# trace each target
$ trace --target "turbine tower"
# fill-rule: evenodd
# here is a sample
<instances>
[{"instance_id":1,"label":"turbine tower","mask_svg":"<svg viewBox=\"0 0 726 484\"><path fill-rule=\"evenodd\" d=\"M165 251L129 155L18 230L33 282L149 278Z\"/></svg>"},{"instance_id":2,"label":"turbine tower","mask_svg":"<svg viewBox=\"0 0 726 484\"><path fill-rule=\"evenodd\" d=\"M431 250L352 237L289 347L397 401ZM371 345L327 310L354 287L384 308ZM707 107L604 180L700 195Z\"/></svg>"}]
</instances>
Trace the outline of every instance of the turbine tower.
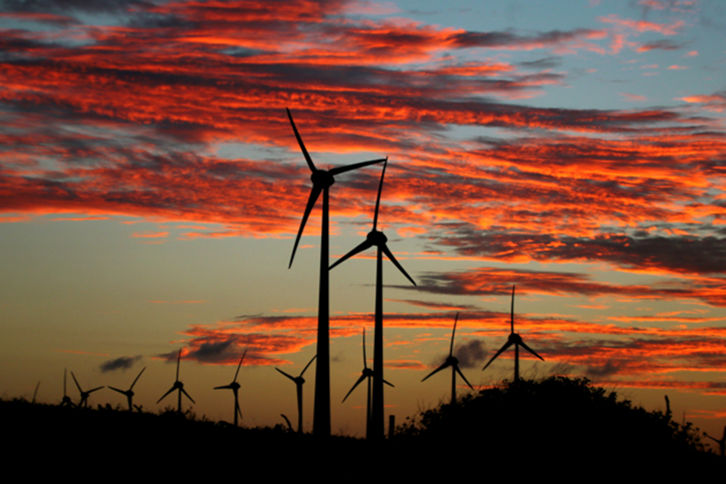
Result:
<instances>
[{"instance_id":1,"label":"turbine tower","mask_svg":"<svg viewBox=\"0 0 726 484\"><path fill-rule=\"evenodd\" d=\"M180 348L178 355L177 367L176 372L176 380L170 390L167 391L157 402L157 404L161 402L164 398L175 390L178 390L178 412L182 414L182 392L192 403L196 403L192 398L186 391L184 388L184 384L179 380L179 373L181 353L182 351Z\"/></svg>"},{"instance_id":2,"label":"turbine tower","mask_svg":"<svg viewBox=\"0 0 726 484\"><path fill-rule=\"evenodd\" d=\"M298 420L298 433L302 433L303 425L303 385L305 382L303 376L306 371L318 355L315 355L305 367L302 371L298 377L294 377L276 367L275 369L282 374L291 380L296 384L297 394Z\"/></svg>"},{"instance_id":3,"label":"turbine tower","mask_svg":"<svg viewBox=\"0 0 726 484\"><path fill-rule=\"evenodd\" d=\"M372 421L371 414L372 408L371 385L371 381L374 376L374 371L367 367L367 362L365 342L365 329L363 329L363 356L364 368L360 377L353 386L343 400L343 403L360 383L367 379L368 388L366 404L366 430L367 434L365 438L369 439L373 438L371 434L371 425ZM395 386L385 380L383 380L384 383L392 387Z\"/></svg>"},{"instance_id":4,"label":"turbine tower","mask_svg":"<svg viewBox=\"0 0 726 484\"><path fill-rule=\"evenodd\" d=\"M133 396L136 394L133 392L133 388L143 372L145 371L146 367L144 367L137 376L133 382L128 390L124 391L114 387L110 386L108 387L111 389L126 396L128 401L129 411L133 411Z\"/></svg>"},{"instance_id":5,"label":"turbine tower","mask_svg":"<svg viewBox=\"0 0 726 484\"><path fill-rule=\"evenodd\" d=\"M67 384L66 386L67 378L67 369L64 369L63 390L63 397L60 406L74 406L71 399L67 394Z\"/></svg>"},{"instance_id":6,"label":"turbine tower","mask_svg":"<svg viewBox=\"0 0 726 484\"><path fill-rule=\"evenodd\" d=\"M238 397L238 391L241 385L237 381L238 376L240 368L246 354L247 350L245 350L239 362L235 375L233 382L228 385L216 387L213 389L232 389L234 396L234 426L237 427L238 425L238 417L242 419L242 414L239 406Z\"/></svg>"},{"instance_id":7,"label":"turbine tower","mask_svg":"<svg viewBox=\"0 0 726 484\"><path fill-rule=\"evenodd\" d=\"M459 312L457 312L451 339L450 348L450 353L443 364L424 378L422 382L438 372L448 367L452 367L452 380L451 393L452 391L451 402L452 405L456 403L456 373L458 373L471 389L474 390L473 386L468 381L459 368L458 363L459 363L457 358L453 356L453 350L456 326L458 321Z\"/></svg>"},{"instance_id":8,"label":"turbine tower","mask_svg":"<svg viewBox=\"0 0 726 484\"><path fill-rule=\"evenodd\" d=\"M416 285L413 280L398 262L386 244L388 239L383 232L377 230L377 222L381 195L387 160L386 160L382 171L374 215L372 230L368 233L365 240L332 265L331 269L351 257L374 246L377 247L376 272L375 315L373 380L373 390L370 428L367 431L367 438L380 439L384 438L384 403L383 386L384 382L383 373L383 332L382 257L384 253L387 257L412 284Z\"/></svg>"},{"instance_id":9,"label":"turbine tower","mask_svg":"<svg viewBox=\"0 0 726 484\"><path fill-rule=\"evenodd\" d=\"M73 372L71 370L71 375L81 395L80 401L78 405L80 407L87 408L88 404L88 399L91 393L92 393L105 387L103 386L98 387L85 392L84 392L80 386Z\"/></svg>"},{"instance_id":10,"label":"turbine tower","mask_svg":"<svg viewBox=\"0 0 726 484\"><path fill-rule=\"evenodd\" d=\"M313 433L318 436L329 437L331 433L330 392L329 310L329 281L328 266L329 248L328 244L329 234L329 188L335 183L334 176L373 164L385 161L385 159L380 159L357 163L351 165L324 170L318 169L314 164L295 125L289 109L286 110L296 138L306 161L312 173L311 178L313 185L295 242L289 265L289 269L293 262L296 250L307 220L319 196L323 193L320 264L318 316L317 345L317 354L320 358L316 366L316 375L313 424Z\"/></svg>"},{"instance_id":11,"label":"turbine tower","mask_svg":"<svg viewBox=\"0 0 726 484\"><path fill-rule=\"evenodd\" d=\"M514 322L513 318L514 310L514 302L515 288L514 284L512 289L511 312L510 321L511 327L511 331L507 342L490 360L483 368L482 372L503 352L511 346L515 345L515 368L514 381L519 382L519 346L522 346L526 350L544 362L544 359L524 343L520 335L514 332Z\"/></svg>"}]
</instances>

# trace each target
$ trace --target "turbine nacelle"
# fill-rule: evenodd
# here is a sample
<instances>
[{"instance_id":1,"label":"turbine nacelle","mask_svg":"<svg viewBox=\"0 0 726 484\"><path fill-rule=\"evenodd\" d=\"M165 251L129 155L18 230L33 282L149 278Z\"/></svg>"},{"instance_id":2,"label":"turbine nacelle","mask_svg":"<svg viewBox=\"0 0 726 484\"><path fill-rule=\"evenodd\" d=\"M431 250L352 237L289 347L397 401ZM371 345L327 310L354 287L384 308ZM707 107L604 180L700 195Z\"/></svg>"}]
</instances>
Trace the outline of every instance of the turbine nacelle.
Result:
<instances>
[{"instance_id":1,"label":"turbine nacelle","mask_svg":"<svg viewBox=\"0 0 726 484\"><path fill-rule=\"evenodd\" d=\"M373 246L380 247L384 246L388 240L387 236L383 232L374 229L367 234L366 238L367 242Z\"/></svg>"},{"instance_id":2,"label":"turbine nacelle","mask_svg":"<svg viewBox=\"0 0 726 484\"><path fill-rule=\"evenodd\" d=\"M318 169L311 174L311 180L315 186L321 189L327 189L334 184L335 180L333 176L330 172L326 170L322 170Z\"/></svg>"}]
</instances>

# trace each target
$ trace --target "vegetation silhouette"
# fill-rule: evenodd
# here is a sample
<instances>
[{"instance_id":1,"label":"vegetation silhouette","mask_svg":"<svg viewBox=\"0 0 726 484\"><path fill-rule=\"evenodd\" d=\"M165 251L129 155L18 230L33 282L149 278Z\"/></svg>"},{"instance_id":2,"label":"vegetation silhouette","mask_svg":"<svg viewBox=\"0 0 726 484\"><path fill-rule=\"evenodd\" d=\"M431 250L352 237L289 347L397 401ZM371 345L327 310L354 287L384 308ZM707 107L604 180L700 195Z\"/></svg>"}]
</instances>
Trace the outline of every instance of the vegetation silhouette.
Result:
<instances>
[{"instance_id":1,"label":"vegetation silhouette","mask_svg":"<svg viewBox=\"0 0 726 484\"><path fill-rule=\"evenodd\" d=\"M425 448L445 442L476 441L467 451L462 446L452 450L458 457L484 455L498 463L515 464L525 459L529 462L556 462L566 457L569 464L587 467L596 463L637 466L676 459L680 462L700 462L717 456L705 453L697 430L689 423L682 425L672 421L666 413L636 407L628 399L619 399L616 393L592 385L588 379L555 376L539 380L504 381L495 387L460 398L457 404L443 404L433 409L423 411L397 430L397 437L410 443L413 453L419 447Z\"/></svg>"}]
</instances>

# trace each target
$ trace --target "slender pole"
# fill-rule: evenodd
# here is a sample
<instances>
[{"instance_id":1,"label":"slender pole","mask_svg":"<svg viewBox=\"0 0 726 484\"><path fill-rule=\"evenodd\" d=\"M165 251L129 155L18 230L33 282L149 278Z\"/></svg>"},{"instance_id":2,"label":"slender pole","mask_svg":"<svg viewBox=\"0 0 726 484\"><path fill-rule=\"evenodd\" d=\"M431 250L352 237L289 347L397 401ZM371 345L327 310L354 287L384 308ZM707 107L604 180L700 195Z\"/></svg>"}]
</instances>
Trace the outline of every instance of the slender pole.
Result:
<instances>
[{"instance_id":1,"label":"slender pole","mask_svg":"<svg viewBox=\"0 0 726 484\"><path fill-rule=\"evenodd\" d=\"M373 365L373 399L372 420L370 433L366 438L380 441L384 436L384 408L383 343L383 312L382 305L383 301L382 290L382 251L379 245L377 252L376 283L375 308L374 360Z\"/></svg>"},{"instance_id":2,"label":"slender pole","mask_svg":"<svg viewBox=\"0 0 726 484\"><path fill-rule=\"evenodd\" d=\"M514 381L517 382L519 381L519 346L516 342L515 345L515 376Z\"/></svg>"},{"instance_id":3,"label":"slender pole","mask_svg":"<svg viewBox=\"0 0 726 484\"><path fill-rule=\"evenodd\" d=\"M180 388L178 391L178 413L182 413L182 393Z\"/></svg>"},{"instance_id":4,"label":"slender pole","mask_svg":"<svg viewBox=\"0 0 726 484\"><path fill-rule=\"evenodd\" d=\"M325 438L330 437L331 433L330 390L329 329L329 248L328 244L329 232L329 192L327 186L323 191L322 225L320 263L320 276L318 318L317 351L313 430L314 435Z\"/></svg>"},{"instance_id":5,"label":"slender pole","mask_svg":"<svg viewBox=\"0 0 726 484\"><path fill-rule=\"evenodd\" d=\"M371 377L367 377L367 401L366 424L366 439L371 439L372 431L371 432L372 418L372 414L371 416L372 408L372 386Z\"/></svg>"},{"instance_id":6,"label":"slender pole","mask_svg":"<svg viewBox=\"0 0 726 484\"><path fill-rule=\"evenodd\" d=\"M298 433L303 433L303 389L302 385L296 382L297 392L297 396L298 418Z\"/></svg>"},{"instance_id":7,"label":"slender pole","mask_svg":"<svg viewBox=\"0 0 726 484\"><path fill-rule=\"evenodd\" d=\"M452 405L456 403L456 366L452 365L452 392L451 403Z\"/></svg>"}]
</instances>

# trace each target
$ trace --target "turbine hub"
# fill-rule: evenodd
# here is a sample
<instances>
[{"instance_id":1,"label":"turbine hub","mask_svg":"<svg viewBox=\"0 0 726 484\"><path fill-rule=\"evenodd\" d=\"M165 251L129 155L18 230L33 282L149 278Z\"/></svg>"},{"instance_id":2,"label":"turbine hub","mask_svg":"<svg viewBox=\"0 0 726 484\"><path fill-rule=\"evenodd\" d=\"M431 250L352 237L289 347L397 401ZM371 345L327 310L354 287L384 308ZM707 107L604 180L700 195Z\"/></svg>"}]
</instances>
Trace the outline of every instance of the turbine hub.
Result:
<instances>
[{"instance_id":1,"label":"turbine hub","mask_svg":"<svg viewBox=\"0 0 726 484\"><path fill-rule=\"evenodd\" d=\"M301 385L305 383L305 381L303 377L301 376L297 377L294 380L296 383Z\"/></svg>"},{"instance_id":2,"label":"turbine hub","mask_svg":"<svg viewBox=\"0 0 726 484\"><path fill-rule=\"evenodd\" d=\"M323 189L326 189L333 185L335 181L333 176L328 171L324 170L317 170L311 174L311 179L314 185L319 187Z\"/></svg>"},{"instance_id":3,"label":"turbine hub","mask_svg":"<svg viewBox=\"0 0 726 484\"><path fill-rule=\"evenodd\" d=\"M511 333L509 337L509 341L513 343L520 344L522 343L522 339L519 334L515 333Z\"/></svg>"},{"instance_id":4,"label":"turbine hub","mask_svg":"<svg viewBox=\"0 0 726 484\"><path fill-rule=\"evenodd\" d=\"M457 358L453 356L449 356L446 360L447 365L452 366L458 365L458 360Z\"/></svg>"},{"instance_id":5,"label":"turbine hub","mask_svg":"<svg viewBox=\"0 0 726 484\"><path fill-rule=\"evenodd\" d=\"M184 384L182 382L178 381L177 380L174 384L174 388L176 389L180 389L184 387Z\"/></svg>"},{"instance_id":6,"label":"turbine hub","mask_svg":"<svg viewBox=\"0 0 726 484\"><path fill-rule=\"evenodd\" d=\"M370 377L374 376L373 370L369 368L364 368L362 374L362 375L366 377Z\"/></svg>"},{"instance_id":7,"label":"turbine hub","mask_svg":"<svg viewBox=\"0 0 726 484\"><path fill-rule=\"evenodd\" d=\"M376 230L372 230L372 231L368 233L366 237L368 241L372 244L376 246L381 246L385 244L388 240L384 233L380 231Z\"/></svg>"},{"instance_id":8,"label":"turbine hub","mask_svg":"<svg viewBox=\"0 0 726 484\"><path fill-rule=\"evenodd\" d=\"M239 383L235 382L234 382L230 384L230 388L234 389L232 390L237 390L241 387Z\"/></svg>"}]
</instances>

